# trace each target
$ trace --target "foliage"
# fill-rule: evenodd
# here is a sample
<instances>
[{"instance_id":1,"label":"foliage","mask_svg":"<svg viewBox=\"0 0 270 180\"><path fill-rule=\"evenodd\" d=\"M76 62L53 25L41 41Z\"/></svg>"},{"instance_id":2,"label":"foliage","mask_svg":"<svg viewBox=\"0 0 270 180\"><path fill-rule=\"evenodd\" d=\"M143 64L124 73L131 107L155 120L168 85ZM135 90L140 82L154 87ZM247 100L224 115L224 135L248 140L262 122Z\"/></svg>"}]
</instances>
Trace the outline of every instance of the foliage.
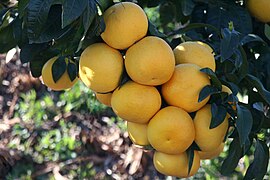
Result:
<instances>
[{"instance_id":1,"label":"foliage","mask_svg":"<svg viewBox=\"0 0 270 180\"><path fill-rule=\"evenodd\" d=\"M198 40L208 43L214 49L217 66L217 70L215 75L206 70L201 70L211 76L212 86L204 88L200 95L200 100L210 94L212 101L216 103L216 108L212 108L212 112L225 112L224 107L231 116L230 120L233 131L229 136L232 141L229 147L228 154L221 167L221 174L228 175L233 173L240 159L246 155L254 154L254 160L248 168L244 178L262 178L267 171L268 161L263 159L269 159L270 127L269 109L270 105L270 63L269 59L270 53L269 25L262 23L251 17L245 6L245 1L223 0L184 0L180 1L172 0L152 0L148 1L138 0L138 4L145 8L148 13L153 15L148 18L157 26L157 30L151 25L149 29L149 33L165 38L170 44L172 48L185 40ZM0 8L1 19L0 24L0 53L6 52L17 44L21 49L20 58L23 63L29 62L33 77L39 77L43 64L52 57L57 55L71 58L77 62L82 50L92 43L101 41L100 35L105 27L102 17L102 12L111 5L113 1L89 0L82 0L78 1L72 0L20 0L18 4L12 5L7 1L1 3ZM34 108L28 110L26 104L20 103L17 114L27 121L35 117L35 122L40 126L49 119L57 114L58 109L50 109L50 104L55 101L46 96L42 99L44 103L32 102L36 95L32 92L29 96L21 97ZM90 101L85 102L84 98L89 98L89 94L85 95L78 89L61 95L58 104L65 107L66 112L81 108L85 112L89 110L98 112ZM67 136L59 131L53 131L45 135L45 142L49 140L61 144L69 142L55 138L56 134L61 134L60 139ZM231 97L220 92L220 83L227 85L234 92ZM237 112L233 111L229 102L237 102ZM236 97L247 96L248 102L238 101ZM214 126L220 123L216 117L212 119L216 121L210 124ZM216 96L223 97L221 102L214 101ZM19 134L23 137L30 136L29 132L21 132L25 134ZM49 116L45 115L45 111L53 114ZM65 104L68 98L70 103ZM72 155L67 153L66 158ZM42 109L38 112L35 108ZM78 71L74 67L72 71ZM74 93L76 97L70 97ZM75 147L76 143L70 146Z\"/></svg>"},{"instance_id":2,"label":"foliage","mask_svg":"<svg viewBox=\"0 0 270 180\"><path fill-rule=\"evenodd\" d=\"M56 94L45 93L40 98L34 89L23 95L22 93L20 103L16 104L15 113L15 117L20 117L23 121L19 124L15 124L12 129L12 141L8 143L9 148L23 152L24 156L31 156L31 161L27 160L22 161L22 163L29 162L25 167L21 163L17 163L16 165L7 177L7 179L31 179L34 172L35 166L50 162L61 162L73 159L84 154L83 149L84 143L76 137L81 133L82 129L79 122L71 120L67 121L69 114L73 112L84 114L89 111L94 115L98 116L108 111L106 106L99 103L95 98L93 93L81 83L77 83L72 90ZM67 176L74 178L85 178L94 177L96 171L92 163L89 162L75 170L68 171ZM41 178L53 178L53 176L45 173ZM113 118L109 123L118 122ZM62 170L67 165L63 164ZM89 99L86 102L85 99Z\"/></svg>"}]
</instances>

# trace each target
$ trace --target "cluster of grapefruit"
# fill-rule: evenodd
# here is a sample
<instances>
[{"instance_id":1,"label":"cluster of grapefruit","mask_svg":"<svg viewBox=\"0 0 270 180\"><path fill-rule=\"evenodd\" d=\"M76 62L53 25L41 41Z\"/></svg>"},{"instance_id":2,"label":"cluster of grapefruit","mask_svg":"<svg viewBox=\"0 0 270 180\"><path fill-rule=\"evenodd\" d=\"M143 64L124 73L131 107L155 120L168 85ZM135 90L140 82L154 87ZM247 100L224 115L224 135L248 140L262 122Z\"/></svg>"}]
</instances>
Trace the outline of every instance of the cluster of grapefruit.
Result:
<instances>
[{"instance_id":1,"label":"cluster of grapefruit","mask_svg":"<svg viewBox=\"0 0 270 180\"><path fill-rule=\"evenodd\" d=\"M178 45L173 51L166 41L158 37L148 35L148 19L142 8L134 3L128 2L122 2L114 5L107 9L103 15L106 27L104 32L101 35L103 42L93 44L86 48L81 55L79 63L79 77L83 83L96 93L96 96L99 101L111 107L118 116L127 121L127 127L129 136L133 143L140 146L152 146L155 151L153 159L155 168L160 172L166 175L181 177L186 177L194 175L199 169L201 159L210 159L218 156L223 149L224 145L223 141L228 128L228 117L217 127L209 129L212 116L211 111L211 104L207 104L210 97L198 102L200 92L204 87L211 84L210 79L207 74L200 71L201 68L209 68L215 71L216 66L212 47L202 42L185 42ZM192 150L194 153L192 165L193 166L189 167L189 159L186 151L196 142L201 151ZM124 84L120 84L123 74L127 74L130 80ZM223 85L222 91L231 93L230 89ZM68 86L75 82L66 80ZM196 116L190 116L191 112Z\"/></svg>"}]
</instances>

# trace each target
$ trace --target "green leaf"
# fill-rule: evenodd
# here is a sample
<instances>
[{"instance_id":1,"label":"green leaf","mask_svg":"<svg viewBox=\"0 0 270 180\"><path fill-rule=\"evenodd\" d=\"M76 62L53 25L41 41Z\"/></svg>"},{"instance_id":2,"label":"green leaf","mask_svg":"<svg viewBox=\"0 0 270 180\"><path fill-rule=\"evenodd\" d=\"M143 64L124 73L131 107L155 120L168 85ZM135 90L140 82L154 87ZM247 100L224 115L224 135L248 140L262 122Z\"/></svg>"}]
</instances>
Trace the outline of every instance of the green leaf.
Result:
<instances>
[{"instance_id":1,"label":"green leaf","mask_svg":"<svg viewBox=\"0 0 270 180\"><path fill-rule=\"evenodd\" d=\"M188 162L188 173L189 175L193 164L194 158L194 150L191 148L190 148L185 152L187 152Z\"/></svg>"},{"instance_id":2,"label":"green leaf","mask_svg":"<svg viewBox=\"0 0 270 180\"><path fill-rule=\"evenodd\" d=\"M28 30L27 30L30 43L33 43L37 37L38 38L41 35L42 31L43 28L47 20L48 15L50 10L50 8L53 2L53 0L30 0L27 9L27 24Z\"/></svg>"},{"instance_id":3,"label":"green leaf","mask_svg":"<svg viewBox=\"0 0 270 180\"><path fill-rule=\"evenodd\" d=\"M17 45L16 41L13 36L13 27L10 23L10 25L0 30L0 53L5 53L9 51L11 49Z\"/></svg>"},{"instance_id":4,"label":"green leaf","mask_svg":"<svg viewBox=\"0 0 270 180\"><path fill-rule=\"evenodd\" d=\"M225 28L221 31L223 39L222 37L221 42L220 49L221 59L222 57L221 62L222 62L228 59L233 55L235 51L238 47L240 42L240 35L238 31L232 30L232 31L227 28Z\"/></svg>"},{"instance_id":5,"label":"green leaf","mask_svg":"<svg viewBox=\"0 0 270 180\"><path fill-rule=\"evenodd\" d=\"M206 23L210 24L214 26L219 29L222 29L228 27L228 22L233 22L234 26L235 29L241 33L246 34L248 34L252 32L252 20L250 15L246 8L244 8L240 6L236 6L234 2L230 3L226 2L226 4L221 2L222 1L214 1L208 6L207 11L207 16Z\"/></svg>"},{"instance_id":6,"label":"green leaf","mask_svg":"<svg viewBox=\"0 0 270 180\"><path fill-rule=\"evenodd\" d=\"M193 0L182 0L181 3L181 4L183 15L187 16L191 15L192 12L195 6L195 2L194 4Z\"/></svg>"},{"instance_id":7,"label":"green leaf","mask_svg":"<svg viewBox=\"0 0 270 180\"><path fill-rule=\"evenodd\" d=\"M256 89L259 94L265 101L269 106L270 104L270 92L265 89L263 85L258 78L252 75L249 74L244 78L245 80L248 84L251 89L252 89L252 87L256 88Z\"/></svg>"},{"instance_id":8,"label":"green leaf","mask_svg":"<svg viewBox=\"0 0 270 180\"><path fill-rule=\"evenodd\" d=\"M37 77L36 78L41 76L42 69L43 65L48 61L46 59L42 59L39 61L34 61L30 62L30 68L31 74L33 77Z\"/></svg>"},{"instance_id":9,"label":"green leaf","mask_svg":"<svg viewBox=\"0 0 270 180\"><path fill-rule=\"evenodd\" d=\"M241 44L242 46L248 43L253 42L260 42L264 44L266 44L266 42L260 37L254 34L249 34L245 36L241 39Z\"/></svg>"},{"instance_id":10,"label":"green leaf","mask_svg":"<svg viewBox=\"0 0 270 180\"><path fill-rule=\"evenodd\" d=\"M192 141L194 142L190 145L189 149L190 148L197 151L201 151L200 147L199 147L195 141Z\"/></svg>"},{"instance_id":11,"label":"green leaf","mask_svg":"<svg viewBox=\"0 0 270 180\"><path fill-rule=\"evenodd\" d=\"M176 32L174 32L170 34L167 35L169 36L177 34L184 34L189 31L196 29L198 29L202 28L211 30L217 34L219 36L221 36L220 30L214 26L210 25L211 24L199 23L191 23L189 24L185 27L175 31Z\"/></svg>"},{"instance_id":12,"label":"green leaf","mask_svg":"<svg viewBox=\"0 0 270 180\"><path fill-rule=\"evenodd\" d=\"M204 68L200 69L200 71L208 75L211 79L211 84L219 90L221 91L222 87L222 83L220 81L217 77L215 73L209 68Z\"/></svg>"},{"instance_id":13,"label":"green leaf","mask_svg":"<svg viewBox=\"0 0 270 180\"><path fill-rule=\"evenodd\" d=\"M248 62L246 53L243 47L241 46L239 46L240 54L241 52L242 61L241 65L235 75L237 76L237 82L239 83L248 73Z\"/></svg>"},{"instance_id":14,"label":"green leaf","mask_svg":"<svg viewBox=\"0 0 270 180\"><path fill-rule=\"evenodd\" d=\"M211 95L216 93L220 91L215 87L211 85L206 85L200 92L198 100L198 102L201 102L202 101L209 96L211 96Z\"/></svg>"},{"instance_id":15,"label":"green leaf","mask_svg":"<svg viewBox=\"0 0 270 180\"><path fill-rule=\"evenodd\" d=\"M67 68L67 65L65 61L65 57L61 56L53 63L52 67L52 71L53 79L55 83L60 79L65 72Z\"/></svg>"},{"instance_id":16,"label":"green leaf","mask_svg":"<svg viewBox=\"0 0 270 180\"><path fill-rule=\"evenodd\" d=\"M44 44L25 44L25 45L21 47L20 58L21 62L24 63L30 62L34 60L35 58L40 52L44 51L48 48L48 44L46 43L42 43Z\"/></svg>"},{"instance_id":17,"label":"green leaf","mask_svg":"<svg viewBox=\"0 0 270 180\"><path fill-rule=\"evenodd\" d=\"M251 131L253 123L253 120L251 112L245 107L241 105L237 105L237 113L236 126L239 136L240 143L241 147L247 143L248 141L249 135Z\"/></svg>"},{"instance_id":18,"label":"green leaf","mask_svg":"<svg viewBox=\"0 0 270 180\"><path fill-rule=\"evenodd\" d=\"M227 176L231 175L236 167L237 167L239 160L243 155L242 150L242 148L240 146L239 138L234 138L229 147L228 155L224 161L223 162L221 168L221 174Z\"/></svg>"},{"instance_id":19,"label":"green leaf","mask_svg":"<svg viewBox=\"0 0 270 180\"><path fill-rule=\"evenodd\" d=\"M119 88L120 88L126 83L132 79L128 76L128 75L125 69L124 70L122 73L119 83Z\"/></svg>"},{"instance_id":20,"label":"green leaf","mask_svg":"<svg viewBox=\"0 0 270 180\"><path fill-rule=\"evenodd\" d=\"M55 5L53 6L52 6L49 14L46 23L42 24L45 26L39 31L41 32L37 37L30 39L29 38L30 43L40 43L49 42L52 40L57 40L61 38L73 30L73 28L70 24L70 26L66 26L63 30L61 27L61 5Z\"/></svg>"},{"instance_id":21,"label":"green leaf","mask_svg":"<svg viewBox=\"0 0 270 180\"><path fill-rule=\"evenodd\" d=\"M69 61L67 66L67 70L70 80L73 81L77 76L77 72L78 74L76 64L74 64L74 63Z\"/></svg>"},{"instance_id":22,"label":"green leaf","mask_svg":"<svg viewBox=\"0 0 270 180\"><path fill-rule=\"evenodd\" d=\"M19 17L21 18L26 15L26 9L30 0L19 0L18 3L18 7Z\"/></svg>"},{"instance_id":23,"label":"green leaf","mask_svg":"<svg viewBox=\"0 0 270 180\"><path fill-rule=\"evenodd\" d=\"M210 126L209 128L211 129L215 128L221 124L222 123L223 123L227 114L227 111L225 107L221 105L217 105L214 103L212 104L211 105L211 112L212 116Z\"/></svg>"},{"instance_id":24,"label":"green leaf","mask_svg":"<svg viewBox=\"0 0 270 180\"><path fill-rule=\"evenodd\" d=\"M259 109L253 108L250 109L253 119L254 119L252 128L251 132L258 133L259 133L262 128L264 121L265 123L266 118L263 111L257 110ZM253 104L253 107L257 105L255 105Z\"/></svg>"},{"instance_id":25,"label":"green leaf","mask_svg":"<svg viewBox=\"0 0 270 180\"><path fill-rule=\"evenodd\" d=\"M266 37L270 40L270 26L267 24L265 24L264 32Z\"/></svg>"},{"instance_id":26,"label":"green leaf","mask_svg":"<svg viewBox=\"0 0 270 180\"><path fill-rule=\"evenodd\" d=\"M87 6L83 14L83 21L84 29L85 33L84 31L84 36L85 36L91 24L94 20L96 15L97 15L97 8L94 2L95 1L88 1Z\"/></svg>"},{"instance_id":27,"label":"green leaf","mask_svg":"<svg viewBox=\"0 0 270 180\"><path fill-rule=\"evenodd\" d=\"M96 1L101 9L103 13L104 11L105 13L106 8L107 9L114 4L113 0L96 0Z\"/></svg>"},{"instance_id":28,"label":"green leaf","mask_svg":"<svg viewBox=\"0 0 270 180\"><path fill-rule=\"evenodd\" d=\"M149 35L156 36L162 38L166 38L167 36L159 31L158 30L153 23L148 20L148 29Z\"/></svg>"},{"instance_id":29,"label":"green leaf","mask_svg":"<svg viewBox=\"0 0 270 180\"><path fill-rule=\"evenodd\" d=\"M269 161L269 148L266 143L266 142L259 140L257 140L255 147L254 157L254 161L252 162L248 168L244 178L244 180L255 179L263 179L266 173L267 173L267 169Z\"/></svg>"},{"instance_id":30,"label":"green leaf","mask_svg":"<svg viewBox=\"0 0 270 180\"><path fill-rule=\"evenodd\" d=\"M6 16L9 12L11 8L4 8L6 9L2 9L0 12L0 26L2 26L4 21L6 20Z\"/></svg>"},{"instance_id":31,"label":"green leaf","mask_svg":"<svg viewBox=\"0 0 270 180\"><path fill-rule=\"evenodd\" d=\"M62 28L64 28L75 20L83 13L86 8L88 4L88 0L64 0L62 6ZM92 0L91 2L93 2Z\"/></svg>"}]
</instances>

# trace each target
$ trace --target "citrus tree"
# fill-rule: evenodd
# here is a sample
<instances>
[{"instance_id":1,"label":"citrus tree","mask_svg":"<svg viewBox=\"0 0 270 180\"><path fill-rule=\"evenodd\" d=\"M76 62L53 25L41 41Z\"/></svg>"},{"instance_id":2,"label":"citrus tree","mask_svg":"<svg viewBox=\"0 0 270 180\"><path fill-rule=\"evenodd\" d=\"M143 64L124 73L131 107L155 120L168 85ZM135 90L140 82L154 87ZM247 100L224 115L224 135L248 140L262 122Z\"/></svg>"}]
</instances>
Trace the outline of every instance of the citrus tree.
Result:
<instances>
[{"instance_id":1,"label":"citrus tree","mask_svg":"<svg viewBox=\"0 0 270 180\"><path fill-rule=\"evenodd\" d=\"M106 14L115 13L106 11L115 4L129 8L121 2L115 2L108 0L25 0L13 1L5 0L0 3L0 52L5 53L17 45L20 49L20 59L22 63L29 63L33 78L42 76L44 83L53 90L69 89L79 78L88 86L102 95L110 93L118 86L122 87L115 92L111 102L116 114L130 120L130 125L137 122L137 114L144 110L143 116L147 116L144 122L154 115L160 107L165 108L156 114L149 124L148 139L143 137L143 146L150 143L154 149L171 153L175 150L158 146L163 137L156 138L156 133L163 125L159 120L162 116L171 118L175 116L175 128L184 119L190 123L192 116L196 132L184 132L193 136L186 145L187 155L178 158L188 160L188 173L193 174L193 166L198 166L198 153L193 151L207 151L214 135L207 137L205 132L196 130L204 126L197 121L209 112L211 121L209 129L214 129L219 126L229 127L224 138L230 140L229 150L226 158L220 166L222 175L229 175L233 173L240 159L246 154L255 156L245 174L245 179L263 179L267 171L269 160L270 126L270 79L270 28L268 24L270 20L270 2L266 0L167 0L140 0L136 2L146 14L135 11L127 15L132 20L130 25L118 23L117 30L111 38L116 40L118 36L125 40L136 34L139 38L126 44L119 43L115 45L106 32L111 25ZM214 57L212 64L198 69L197 65L177 66L175 72L183 73L186 79L180 82L171 78L174 66L159 59L168 59L172 57L169 51L173 50L177 62L177 49L188 48L194 49L203 45ZM198 97L190 95L187 100L183 99L176 101L177 95L173 95L167 87L173 86L177 89L180 84L192 83L200 85ZM148 58L147 53L153 48L158 53L164 51L162 58L157 54L155 63L141 65L149 68L141 73L143 78L134 76L133 67L141 63L132 57ZM142 92L140 97L146 102L152 98L150 107L145 106L129 109L125 109L133 99L123 99L126 91L131 93L137 88ZM100 67L109 67L105 70L111 72L112 77L105 76L97 83L86 78L85 73L89 77L89 73L80 67L89 66L97 67L97 73ZM156 74L166 74L166 81L149 75L151 67L161 66L163 71ZM102 54L108 55L115 63L108 63L102 59L93 63L90 59L102 57ZM201 52L195 50L191 54L191 59L197 59L195 63L200 62ZM195 98L198 107L186 106L189 100ZM158 152L154 157L161 161L168 156ZM169 104L182 107L184 101L184 111L165 106ZM154 37L145 38L128 49L133 44L145 35ZM205 147L200 143L206 139L210 143ZM139 85L133 82L127 82L131 79L147 86ZM191 41L201 43L201 45L186 43ZM186 129L174 129L175 134ZM173 137L171 139L182 140L182 137ZM138 25L132 32L133 23ZM191 86L188 91L192 92L195 89ZM161 44L159 50L156 41ZM132 111L132 118L127 112ZM126 34L123 33L125 29L129 29ZM162 92L162 100L158 92ZM205 75L198 75L199 71ZM176 120L180 116L186 117ZM125 70L123 67L125 57ZM145 77L151 77L151 81ZM117 23L115 18L112 22ZM114 82L110 79L115 77ZM206 103L211 104L203 107ZM179 59L185 55L181 54ZM105 82L104 86L99 85Z\"/></svg>"}]
</instances>

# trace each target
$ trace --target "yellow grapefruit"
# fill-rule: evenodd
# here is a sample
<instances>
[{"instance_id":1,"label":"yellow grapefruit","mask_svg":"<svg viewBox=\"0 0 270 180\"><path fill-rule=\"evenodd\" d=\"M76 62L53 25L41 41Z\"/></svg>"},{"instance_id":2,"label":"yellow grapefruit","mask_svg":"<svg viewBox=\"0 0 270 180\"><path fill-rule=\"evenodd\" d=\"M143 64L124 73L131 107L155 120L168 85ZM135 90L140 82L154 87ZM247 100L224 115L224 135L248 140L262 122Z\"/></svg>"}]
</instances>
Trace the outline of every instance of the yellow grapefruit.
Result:
<instances>
[{"instance_id":1,"label":"yellow grapefruit","mask_svg":"<svg viewBox=\"0 0 270 180\"><path fill-rule=\"evenodd\" d=\"M44 84L48 87L53 90L58 91L70 88L76 83L78 79L77 77L72 81L71 81L67 71L67 69L57 82L54 82L53 77L52 71L52 67L54 63L58 58L59 57L53 57L53 58L47 61L44 65L42 69L42 79Z\"/></svg>"},{"instance_id":2,"label":"yellow grapefruit","mask_svg":"<svg viewBox=\"0 0 270 180\"><path fill-rule=\"evenodd\" d=\"M111 101L112 108L117 115L127 121L144 124L148 122L160 108L161 106L161 97L158 91L155 87L142 85L132 81L129 81L119 88L116 89L113 93Z\"/></svg>"},{"instance_id":3,"label":"yellow grapefruit","mask_svg":"<svg viewBox=\"0 0 270 180\"><path fill-rule=\"evenodd\" d=\"M126 53L125 62L125 66L128 74L132 80L138 83L146 85L159 85L164 83L168 81L171 77L174 71L175 61L174 57L173 52L168 44L162 39L158 37L151 36L147 36L129 48Z\"/></svg>"},{"instance_id":4,"label":"yellow grapefruit","mask_svg":"<svg viewBox=\"0 0 270 180\"><path fill-rule=\"evenodd\" d=\"M146 35L148 28L148 20L146 15L141 7L134 3L130 2L122 2L114 5L107 9L103 15L106 28L104 32L101 35L102 39L109 45L114 48L119 49L125 49L129 47L137 41L144 37Z\"/></svg>"},{"instance_id":5,"label":"yellow grapefruit","mask_svg":"<svg viewBox=\"0 0 270 180\"><path fill-rule=\"evenodd\" d=\"M182 43L181 44L177 46L174 50L175 59L176 61L176 65L179 64L188 63L195 64L201 67L201 68L205 68L207 67L215 71L216 66L214 57L212 48L208 45L202 42L195 42L190 41Z\"/></svg>"},{"instance_id":6,"label":"yellow grapefruit","mask_svg":"<svg viewBox=\"0 0 270 180\"><path fill-rule=\"evenodd\" d=\"M212 105L208 104L196 112L196 114L194 118L195 134L195 141L202 151L212 151L216 149L223 141L227 131L228 127L228 117L226 116L223 122L218 126L214 128L210 129L210 125L212 116L211 110L211 106Z\"/></svg>"},{"instance_id":7,"label":"yellow grapefruit","mask_svg":"<svg viewBox=\"0 0 270 180\"><path fill-rule=\"evenodd\" d=\"M147 131L149 143L158 151L169 154L179 154L187 150L194 140L195 136L195 132L194 125L192 119L187 112L180 108L172 106L168 106L158 111L156 115L149 122Z\"/></svg>"},{"instance_id":8,"label":"yellow grapefruit","mask_svg":"<svg viewBox=\"0 0 270 180\"><path fill-rule=\"evenodd\" d=\"M196 111L205 105L209 99L209 95L207 98L200 102L198 102L199 94L203 87L207 85L210 85L210 81L208 76L200 71L200 67L194 64L180 64L175 67L175 69L174 73L172 77L169 81L162 85L162 94L167 103L170 105L176 106L182 108L186 111L188 112L192 112Z\"/></svg>"},{"instance_id":9,"label":"yellow grapefruit","mask_svg":"<svg viewBox=\"0 0 270 180\"><path fill-rule=\"evenodd\" d=\"M95 43L86 48L81 55L79 66L79 75L84 84L94 91L100 93L106 93L114 90L118 85L124 68L123 57L119 51L112 48L104 43Z\"/></svg>"},{"instance_id":10,"label":"yellow grapefruit","mask_svg":"<svg viewBox=\"0 0 270 180\"><path fill-rule=\"evenodd\" d=\"M134 144L142 146L149 145L149 142L147 136L147 124L142 124L130 122L127 122L127 130L129 137Z\"/></svg>"},{"instance_id":11,"label":"yellow grapefruit","mask_svg":"<svg viewBox=\"0 0 270 180\"><path fill-rule=\"evenodd\" d=\"M173 176L181 178L186 178L192 176L197 173L198 170L200 166L200 159L199 155L197 151L194 151L194 156L192 165L190 173L188 175L188 163L189 161L186 152L184 152L180 154L175 155L171 155L156 151L154 154L153 162L155 167L157 171L165 175L169 176Z\"/></svg>"}]
</instances>

